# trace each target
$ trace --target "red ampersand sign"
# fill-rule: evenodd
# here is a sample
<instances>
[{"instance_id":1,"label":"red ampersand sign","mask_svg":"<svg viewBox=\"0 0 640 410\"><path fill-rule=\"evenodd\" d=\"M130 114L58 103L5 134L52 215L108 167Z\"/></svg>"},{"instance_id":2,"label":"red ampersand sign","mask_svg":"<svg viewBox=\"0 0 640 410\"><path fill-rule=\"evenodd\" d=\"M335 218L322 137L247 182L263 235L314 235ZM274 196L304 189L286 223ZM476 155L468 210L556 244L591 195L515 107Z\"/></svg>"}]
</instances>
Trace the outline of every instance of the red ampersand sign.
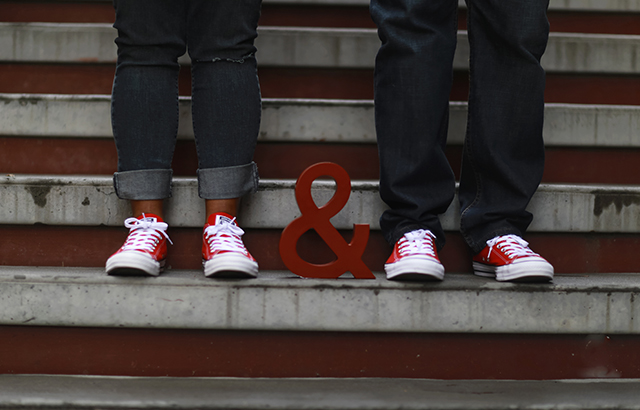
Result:
<instances>
[{"instance_id":1,"label":"red ampersand sign","mask_svg":"<svg viewBox=\"0 0 640 410\"><path fill-rule=\"evenodd\" d=\"M351 190L350 178L345 170L335 163L323 162L311 166L302 172L296 183L295 193L297 202L302 215L291 222L282 233L279 245L282 260L290 271L300 276L310 278L337 278L349 270L355 278L364 279L375 279L374 275L361 259L368 241L369 233L369 224L354 224L354 232L352 242L347 243L330 221L347 203ZM315 230L337 256L337 260L324 264L313 264L305 261L297 254L296 247L297 242L304 233L311 229ZM336 181L336 191L333 197L323 206L317 207L311 195L311 183L320 176L330 176Z\"/></svg>"}]
</instances>

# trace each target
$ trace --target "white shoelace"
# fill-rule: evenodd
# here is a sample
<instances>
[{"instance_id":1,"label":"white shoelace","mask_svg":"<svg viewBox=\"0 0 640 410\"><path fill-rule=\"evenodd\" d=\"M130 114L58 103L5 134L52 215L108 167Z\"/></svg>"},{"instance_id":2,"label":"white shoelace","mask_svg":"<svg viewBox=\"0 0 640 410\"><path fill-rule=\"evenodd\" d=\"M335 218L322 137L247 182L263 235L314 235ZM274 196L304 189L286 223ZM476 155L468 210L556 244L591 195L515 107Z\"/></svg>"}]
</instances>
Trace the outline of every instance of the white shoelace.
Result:
<instances>
[{"instance_id":1,"label":"white shoelace","mask_svg":"<svg viewBox=\"0 0 640 410\"><path fill-rule=\"evenodd\" d=\"M236 218L232 218L231 222L221 221L217 224L208 226L204 232L207 243L211 252L218 250L240 252L246 256L248 253L240 237L245 233L240 227L233 223Z\"/></svg>"},{"instance_id":2,"label":"white shoelace","mask_svg":"<svg viewBox=\"0 0 640 410\"><path fill-rule=\"evenodd\" d=\"M406 233L400 240L398 244L398 250L401 255L422 254L435 257L434 244L435 235L431 231L420 229Z\"/></svg>"},{"instance_id":3,"label":"white shoelace","mask_svg":"<svg viewBox=\"0 0 640 410\"><path fill-rule=\"evenodd\" d=\"M486 258L489 258L494 247L496 247L511 259L517 256L540 256L528 247L528 242L516 235L505 235L496 237L486 242L489 247L489 252Z\"/></svg>"},{"instance_id":4,"label":"white shoelace","mask_svg":"<svg viewBox=\"0 0 640 410\"><path fill-rule=\"evenodd\" d=\"M162 238L163 235L170 243L172 243L166 232L168 225L167 223L154 221L149 218L144 217L144 213L142 219L133 218L127 218L124 223L126 227L130 229L130 232L127 240L123 246L123 250L140 250L153 251Z\"/></svg>"}]
</instances>

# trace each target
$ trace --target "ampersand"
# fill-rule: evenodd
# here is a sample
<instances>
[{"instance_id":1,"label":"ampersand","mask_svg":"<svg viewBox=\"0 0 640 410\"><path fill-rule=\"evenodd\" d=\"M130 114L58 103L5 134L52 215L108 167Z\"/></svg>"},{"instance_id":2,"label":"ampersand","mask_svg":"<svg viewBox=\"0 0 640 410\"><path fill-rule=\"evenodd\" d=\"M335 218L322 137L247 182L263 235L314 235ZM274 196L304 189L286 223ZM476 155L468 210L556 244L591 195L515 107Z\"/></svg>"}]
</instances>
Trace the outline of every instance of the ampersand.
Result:
<instances>
[{"instance_id":1,"label":"ampersand","mask_svg":"<svg viewBox=\"0 0 640 410\"><path fill-rule=\"evenodd\" d=\"M282 260L290 271L300 276L310 278L337 278L349 270L355 278L366 279L375 279L374 275L361 259L368 241L369 233L369 224L354 224L354 232L351 242L347 243L330 221L347 203L351 190L350 178L345 170L335 163L323 162L311 166L302 172L296 183L295 194L298 205L302 215L291 222L282 233L279 245ZM311 229L315 230L337 256L337 260L324 264L313 264L304 260L297 254L296 247L297 242L302 235ZM311 193L312 182L320 176L330 176L336 181L336 191L331 199L324 205L318 208L313 199Z\"/></svg>"}]
</instances>

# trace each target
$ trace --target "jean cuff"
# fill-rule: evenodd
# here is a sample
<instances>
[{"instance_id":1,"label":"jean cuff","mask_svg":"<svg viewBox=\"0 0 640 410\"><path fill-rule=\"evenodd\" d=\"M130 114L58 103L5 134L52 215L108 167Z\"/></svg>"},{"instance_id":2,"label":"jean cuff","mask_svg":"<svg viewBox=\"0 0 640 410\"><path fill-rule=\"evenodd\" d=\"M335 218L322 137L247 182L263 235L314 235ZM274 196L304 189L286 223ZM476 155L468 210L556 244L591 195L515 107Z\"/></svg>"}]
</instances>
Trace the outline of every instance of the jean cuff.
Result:
<instances>
[{"instance_id":1,"label":"jean cuff","mask_svg":"<svg viewBox=\"0 0 640 410\"><path fill-rule=\"evenodd\" d=\"M197 170L199 195L202 199L224 199L239 198L249 193L257 191L259 178L257 168L255 161L245 165L226 167L201 169Z\"/></svg>"},{"instance_id":2,"label":"jean cuff","mask_svg":"<svg viewBox=\"0 0 640 410\"><path fill-rule=\"evenodd\" d=\"M150 169L148 170L141 170L118 172L114 173L113 180L116 193L118 198L128 200L157 200L171 197L172 169Z\"/></svg>"}]
</instances>

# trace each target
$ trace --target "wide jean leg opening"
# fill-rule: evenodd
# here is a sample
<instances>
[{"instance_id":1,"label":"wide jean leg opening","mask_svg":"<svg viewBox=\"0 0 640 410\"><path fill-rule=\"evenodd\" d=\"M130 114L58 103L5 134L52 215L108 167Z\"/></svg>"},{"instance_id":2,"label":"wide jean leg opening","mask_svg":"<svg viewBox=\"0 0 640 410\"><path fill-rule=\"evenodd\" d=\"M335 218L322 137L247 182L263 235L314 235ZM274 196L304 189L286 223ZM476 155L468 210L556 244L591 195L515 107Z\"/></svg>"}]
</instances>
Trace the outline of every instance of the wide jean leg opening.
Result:
<instances>
[{"instance_id":1,"label":"wide jean leg opening","mask_svg":"<svg viewBox=\"0 0 640 410\"><path fill-rule=\"evenodd\" d=\"M544 72L539 62L546 46L549 29L546 13L548 2L544 0L525 2L505 2L497 0L468 0L470 55L470 88L467 133L465 141L459 196L461 208L461 231L472 252L477 253L484 248L487 240L499 235L510 234L523 235L533 217L526 209L541 180L544 166L544 146L542 135L544 108Z\"/></svg>"},{"instance_id":2,"label":"wide jean leg opening","mask_svg":"<svg viewBox=\"0 0 640 410\"><path fill-rule=\"evenodd\" d=\"M449 96L452 82L452 66L456 43L457 17L457 2L453 0L430 1L406 0L371 0L371 15L377 26L382 45L376 57L375 80L375 118L380 160L380 193L383 200L390 208L381 215L380 223L385 239L392 245L406 232L417 229L429 229L436 235L436 244L440 249L444 244L444 233L437 215L444 213L453 199L455 187L454 175L444 153L448 123Z\"/></svg>"}]
</instances>

